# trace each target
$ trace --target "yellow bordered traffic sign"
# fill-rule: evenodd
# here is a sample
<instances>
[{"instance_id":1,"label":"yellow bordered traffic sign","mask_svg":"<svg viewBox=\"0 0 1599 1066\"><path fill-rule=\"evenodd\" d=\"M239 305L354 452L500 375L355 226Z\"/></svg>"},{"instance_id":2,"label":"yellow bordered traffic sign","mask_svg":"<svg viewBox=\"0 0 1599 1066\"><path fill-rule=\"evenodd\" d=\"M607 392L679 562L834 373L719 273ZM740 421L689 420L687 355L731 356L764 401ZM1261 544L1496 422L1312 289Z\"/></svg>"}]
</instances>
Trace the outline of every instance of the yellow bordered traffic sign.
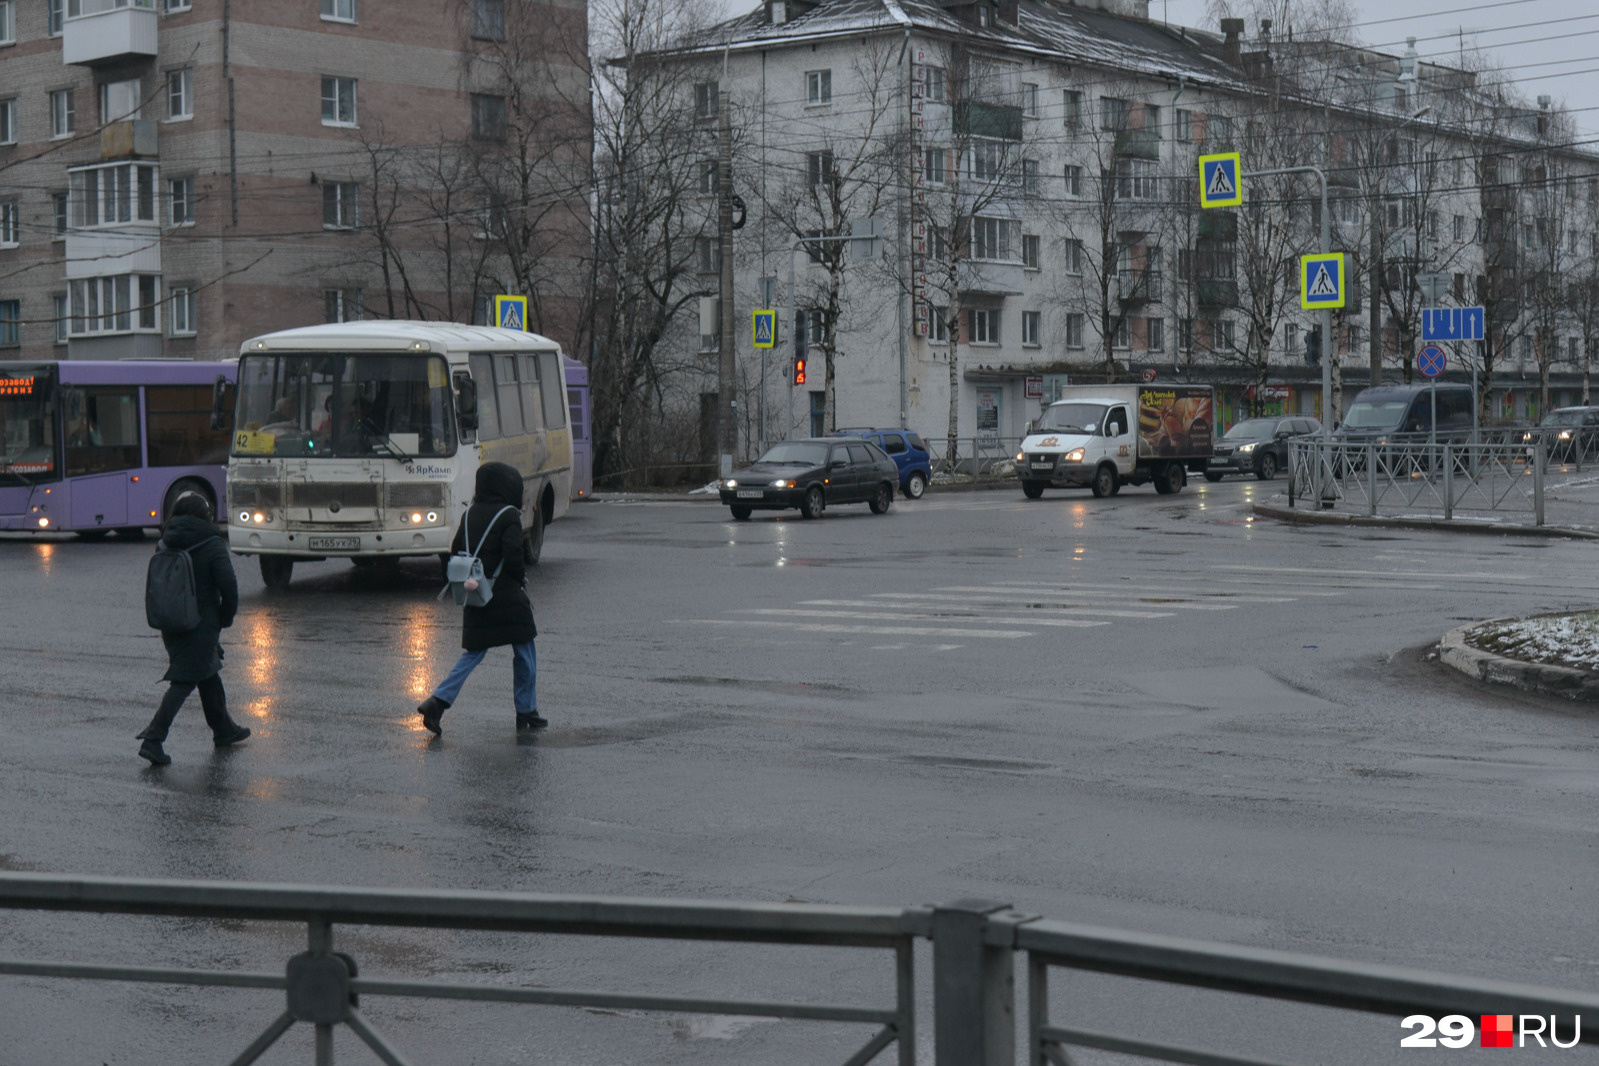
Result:
<instances>
[{"instance_id":1,"label":"yellow bordered traffic sign","mask_svg":"<svg viewBox=\"0 0 1599 1066\"><path fill-rule=\"evenodd\" d=\"M1346 285L1345 256L1341 253L1305 255L1301 257L1301 307L1305 309L1342 309L1346 303Z\"/></svg>"},{"instance_id":2,"label":"yellow bordered traffic sign","mask_svg":"<svg viewBox=\"0 0 1599 1066\"><path fill-rule=\"evenodd\" d=\"M1234 152L1200 156L1198 161L1200 172L1200 201L1203 209L1241 206L1243 199L1242 170L1240 153Z\"/></svg>"},{"instance_id":3,"label":"yellow bordered traffic sign","mask_svg":"<svg viewBox=\"0 0 1599 1066\"><path fill-rule=\"evenodd\" d=\"M494 323L496 327L526 331L528 319L527 313L528 298L524 296L506 295L502 294L494 296Z\"/></svg>"},{"instance_id":4,"label":"yellow bordered traffic sign","mask_svg":"<svg viewBox=\"0 0 1599 1066\"><path fill-rule=\"evenodd\" d=\"M776 329L776 310L754 310L752 314L752 346L756 348L771 348L775 347Z\"/></svg>"}]
</instances>

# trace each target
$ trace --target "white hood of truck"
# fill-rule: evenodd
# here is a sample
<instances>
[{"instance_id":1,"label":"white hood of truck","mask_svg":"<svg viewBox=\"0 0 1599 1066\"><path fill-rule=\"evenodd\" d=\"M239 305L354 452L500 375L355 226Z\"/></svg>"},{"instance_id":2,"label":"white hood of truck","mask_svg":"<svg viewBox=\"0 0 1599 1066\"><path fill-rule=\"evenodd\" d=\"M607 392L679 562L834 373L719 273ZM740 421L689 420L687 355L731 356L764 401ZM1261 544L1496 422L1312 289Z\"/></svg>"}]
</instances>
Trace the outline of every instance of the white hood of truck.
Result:
<instances>
[{"instance_id":1,"label":"white hood of truck","mask_svg":"<svg viewBox=\"0 0 1599 1066\"><path fill-rule=\"evenodd\" d=\"M1099 438L1094 435L1075 433L1050 432L1030 435L1022 441L1021 451L1046 453L1067 452L1080 447L1086 447Z\"/></svg>"}]
</instances>

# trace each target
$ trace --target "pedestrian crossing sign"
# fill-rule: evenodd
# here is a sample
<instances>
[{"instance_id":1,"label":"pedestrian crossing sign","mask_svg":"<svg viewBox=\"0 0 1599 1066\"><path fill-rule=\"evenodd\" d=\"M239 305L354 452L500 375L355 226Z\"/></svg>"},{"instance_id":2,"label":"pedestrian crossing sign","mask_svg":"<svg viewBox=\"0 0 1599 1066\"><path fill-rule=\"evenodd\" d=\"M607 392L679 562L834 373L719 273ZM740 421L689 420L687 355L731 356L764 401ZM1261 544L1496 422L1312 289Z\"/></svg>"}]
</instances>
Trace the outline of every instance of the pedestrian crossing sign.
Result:
<instances>
[{"instance_id":1,"label":"pedestrian crossing sign","mask_svg":"<svg viewBox=\"0 0 1599 1066\"><path fill-rule=\"evenodd\" d=\"M511 295L495 295L494 300L494 323L498 328L527 331L527 297Z\"/></svg>"},{"instance_id":2,"label":"pedestrian crossing sign","mask_svg":"<svg viewBox=\"0 0 1599 1066\"><path fill-rule=\"evenodd\" d=\"M772 348L775 344L776 322L776 310L754 310L753 315L753 335L752 346L756 348Z\"/></svg>"},{"instance_id":3,"label":"pedestrian crossing sign","mask_svg":"<svg viewBox=\"0 0 1599 1066\"><path fill-rule=\"evenodd\" d=\"M1200 180L1200 199L1202 208L1238 207L1242 204L1243 196L1241 158L1238 152L1199 156Z\"/></svg>"},{"instance_id":4,"label":"pedestrian crossing sign","mask_svg":"<svg viewBox=\"0 0 1599 1066\"><path fill-rule=\"evenodd\" d=\"M1342 309L1346 303L1344 257L1342 253L1305 255L1301 257L1301 306L1305 309Z\"/></svg>"}]
</instances>

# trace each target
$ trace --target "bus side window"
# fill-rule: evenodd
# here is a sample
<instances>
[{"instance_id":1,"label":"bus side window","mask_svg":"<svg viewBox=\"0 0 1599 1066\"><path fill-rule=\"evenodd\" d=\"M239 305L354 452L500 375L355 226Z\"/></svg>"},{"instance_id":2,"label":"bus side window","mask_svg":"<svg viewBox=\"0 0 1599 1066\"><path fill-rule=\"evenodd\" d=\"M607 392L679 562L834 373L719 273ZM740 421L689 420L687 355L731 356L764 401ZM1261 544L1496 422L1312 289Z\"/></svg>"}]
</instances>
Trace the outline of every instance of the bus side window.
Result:
<instances>
[{"instance_id":1,"label":"bus side window","mask_svg":"<svg viewBox=\"0 0 1599 1066\"><path fill-rule=\"evenodd\" d=\"M146 388L146 416L148 436L148 466L157 467L225 464L231 435L226 426L220 431L210 429L212 390L210 386L151 386ZM233 387L229 385L224 390L224 410L231 412Z\"/></svg>"},{"instance_id":2,"label":"bus side window","mask_svg":"<svg viewBox=\"0 0 1599 1066\"><path fill-rule=\"evenodd\" d=\"M565 392L560 353L552 352L538 353L540 377L543 388L543 399L545 423L547 428L554 429L562 428L566 425L561 398Z\"/></svg>"},{"instance_id":3,"label":"bus side window","mask_svg":"<svg viewBox=\"0 0 1599 1066\"><path fill-rule=\"evenodd\" d=\"M499 418L502 435L507 437L524 435L524 426L522 414L520 391L516 375L516 358L514 354L497 354L493 357Z\"/></svg>"},{"instance_id":4,"label":"bus side window","mask_svg":"<svg viewBox=\"0 0 1599 1066\"><path fill-rule=\"evenodd\" d=\"M141 466L137 388L95 388L66 390L62 398L66 416L66 474L70 476L134 469Z\"/></svg>"},{"instance_id":5,"label":"bus side window","mask_svg":"<svg viewBox=\"0 0 1599 1066\"><path fill-rule=\"evenodd\" d=\"M492 365L492 356L485 354L472 354L469 359L472 375L477 388L477 397L479 426L477 436L479 441L494 440L500 437L499 423Z\"/></svg>"},{"instance_id":6,"label":"bus side window","mask_svg":"<svg viewBox=\"0 0 1599 1066\"><path fill-rule=\"evenodd\" d=\"M526 430L530 433L544 429L540 396L541 382L534 354L523 353L517 356L518 370Z\"/></svg>"}]
</instances>

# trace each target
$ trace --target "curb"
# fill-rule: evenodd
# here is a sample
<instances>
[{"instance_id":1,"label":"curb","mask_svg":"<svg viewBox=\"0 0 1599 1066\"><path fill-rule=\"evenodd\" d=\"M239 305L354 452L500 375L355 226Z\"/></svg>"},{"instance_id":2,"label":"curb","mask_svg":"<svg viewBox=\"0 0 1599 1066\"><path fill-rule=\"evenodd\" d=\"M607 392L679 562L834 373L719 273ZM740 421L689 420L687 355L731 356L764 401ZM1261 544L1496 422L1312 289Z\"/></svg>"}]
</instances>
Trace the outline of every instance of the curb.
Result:
<instances>
[{"instance_id":1,"label":"curb","mask_svg":"<svg viewBox=\"0 0 1599 1066\"><path fill-rule=\"evenodd\" d=\"M1254 514L1296 525L1359 526L1367 527L1489 534L1594 540L1599 540L1599 532L1568 527L1526 525L1469 521L1461 519L1380 517L1279 507L1258 503L1251 506Z\"/></svg>"},{"instance_id":2,"label":"curb","mask_svg":"<svg viewBox=\"0 0 1599 1066\"><path fill-rule=\"evenodd\" d=\"M711 493L665 492L593 492L572 503L595 503L620 502L637 503L708 502L721 505L719 496ZM1013 478L988 481L939 485L929 483L923 496L939 493L955 493L1012 489L1019 490L1019 482ZM911 500L901 492L896 492L895 503L907 502L914 505L917 501Z\"/></svg>"},{"instance_id":3,"label":"curb","mask_svg":"<svg viewBox=\"0 0 1599 1066\"><path fill-rule=\"evenodd\" d=\"M1479 681L1510 685L1526 691L1578 700L1599 702L1599 675L1570 667L1533 663L1502 656L1473 647L1466 642L1465 635L1469 630L1499 622L1512 622L1518 619L1494 619L1457 628L1446 633L1439 645L1439 657L1441 662Z\"/></svg>"}]
</instances>

